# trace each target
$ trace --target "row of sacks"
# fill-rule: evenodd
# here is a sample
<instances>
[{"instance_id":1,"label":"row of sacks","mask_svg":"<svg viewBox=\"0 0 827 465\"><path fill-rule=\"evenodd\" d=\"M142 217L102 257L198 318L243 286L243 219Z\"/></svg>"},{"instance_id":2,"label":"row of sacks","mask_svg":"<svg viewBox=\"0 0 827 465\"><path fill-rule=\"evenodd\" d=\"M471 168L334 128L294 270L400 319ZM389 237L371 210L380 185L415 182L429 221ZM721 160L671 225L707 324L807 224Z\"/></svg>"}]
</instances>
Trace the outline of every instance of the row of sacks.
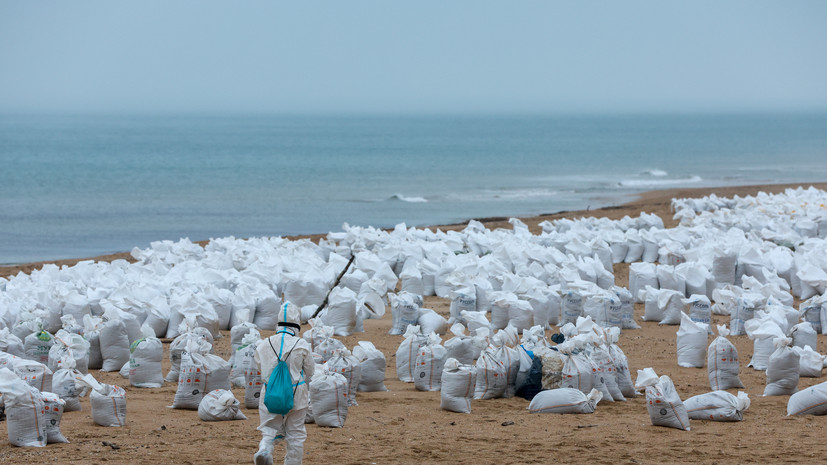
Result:
<instances>
[{"instance_id":1,"label":"row of sacks","mask_svg":"<svg viewBox=\"0 0 827 465\"><path fill-rule=\"evenodd\" d=\"M147 322L158 337L176 338L180 321L192 315L217 338L219 329L228 329L242 321L249 321L264 329L275 329L277 311L283 300L288 300L300 307L317 306L322 302L338 274L347 264L348 258L306 241L252 239L248 241L216 239L205 249L183 240L181 244L153 244L150 253L132 252L140 262L131 264L123 260L106 263L82 262L70 267L47 266L28 275L20 274L2 282L0 293L0 327L13 327L39 317L39 327L53 333L62 327L60 317L71 316L80 323L87 316L103 316L108 309L118 310L128 326L136 329ZM361 252L356 262L361 268L354 268L342 281L342 287L357 294L372 293L382 296L396 285L398 279L386 264L368 252ZM192 248L201 249L199 253L190 253ZM189 251L181 254L172 253L178 250Z\"/></svg>"},{"instance_id":2,"label":"row of sacks","mask_svg":"<svg viewBox=\"0 0 827 465\"><path fill-rule=\"evenodd\" d=\"M519 333L537 325L545 329L575 322L586 315L603 327L640 328L634 320L634 303L630 292L625 288L613 286L607 291L587 282L578 282L566 288L547 287L546 291L526 292L517 289L513 292L497 291L481 294L469 288L463 291L452 293L449 319L444 318L431 309L423 308L423 297L404 291L398 294L390 293L392 324L389 333L396 335L403 334L408 326L419 325L425 333L433 332L443 336L453 323L461 323L472 331L486 327L490 332L512 326ZM490 321L487 315L490 311Z\"/></svg>"},{"instance_id":3,"label":"row of sacks","mask_svg":"<svg viewBox=\"0 0 827 465\"><path fill-rule=\"evenodd\" d=\"M746 393L739 391L736 396L723 390L715 390L711 392L691 397L686 400L682 401L670 377L665 375L659 377L651 367L638 371L638 377L635 384L637 389L645 389L646 403L651 422L655 426L663 426L690 431L690 419L701 420L723 421L730 422L743 420L743 412L749 408L750 400Z\"/></svg>"},{"instance_id":4,"label":"row of sacks","mask_svg":"<svg viewBox=\"0 0 827 465\"><path fill-rule=\"evenodd\" d=\"M9 441L12 445L20 447L43 447L50 443L65 443L69 442L60 430L60 425L67 403L58 394L39 388L43 384L30 377L21 376L4 365L0 370L0 391L6 416L7 432ZM125 391L117 386L98 383L90 374L83 376L75 370L73 381L84 388L83 394L90 392L91 417L95 424L102 426L124 427L126 420L126 402ZM74 410L80 410L80 403Z\"/></svg>"},{"instance_id":5,"label":"row of sacks","mask_svg":"<svg viewBox=\"0 0 827 465\"><path fill-rule=\"evenodd\" d=\"M433 333L424 334L416 325L409 328L396 354L398 376L401 381L413 383L418 390L442 391L443 407L449 410L465 412L470 411L470 400L520 396L531 400L539 391L564 387L573 387L587 394L594 388L599 389L602 398L608 401L622 401L627 396L634 396L626 357L616 344L619 331L616 327L606 330L596 325L588 317L579 319L578 325L567 324L563 329L561 340L568 336L567 341L553 348L546 339L541 325L523 332L519 345L515 328L509 327L489 337L486 329L473 336L462 335L462 326L455 324L451 331L456 335L442 345L439 337ZM445 374L451 380L446 386Z\"/></svg>"}]
</instances>

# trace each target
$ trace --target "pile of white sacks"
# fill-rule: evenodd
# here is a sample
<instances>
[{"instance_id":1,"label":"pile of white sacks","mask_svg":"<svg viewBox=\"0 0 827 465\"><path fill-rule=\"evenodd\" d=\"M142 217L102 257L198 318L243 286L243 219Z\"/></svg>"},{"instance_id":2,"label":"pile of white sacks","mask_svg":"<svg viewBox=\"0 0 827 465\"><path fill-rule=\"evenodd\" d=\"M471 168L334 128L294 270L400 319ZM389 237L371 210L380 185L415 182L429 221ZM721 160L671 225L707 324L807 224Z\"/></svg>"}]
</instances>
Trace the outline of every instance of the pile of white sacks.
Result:
<instances>
[{"instance_id":1,"label":"pile of white sacks","mask_svg":"<svg viewBox=\"0 0 827 465\"><path fill-rule=\"evenodd\" d=\"M511 219L512 229L489 230L475 220L459 232L397 227L391 231L347 226L318 243L280 238L214 239L204 248L187 240L155 242L147 250L133 249L134 264L121 259L108 263L81 262L71 267L48 265L40 270L0 280L0 356L20 358L9 370L25 382L29 371L61 376L76 383L57 395L68 405L76 401L69 392L119 392L80 379L89 368L121 372L137 387L161 386L162 338L174 339L169 349L173 368L165 381L180 383L173 405L196 410L206 397L228 407L230 413L215 415L206 407L203 417L234 418L234 403L221 391L244 385L246 407L257 406L262 381L252 356L261 332L275 330L279 308L287 302L299 306L304 321L314 318L312 329L306 332L321 368L310 382L312 417L319 425L342 426L347 413L326 406L355 405L356 390L383 390L384 355L366 340L349 352L335 337L363 331L363 320L383 317L389 305L392 319L391 334L400 335L408 346L407 365L399 365L400 377L409 376L418 389L442 390L444 405L453 410L470 411L468 391L481 398L513 395L533 365L546 390L570 388L561 381L564 365L583 398L562 390L555 402L581 405L583 412L600 402L634 395L615 347L619 330L639 327L634 318L634 302L644 303L644 320L677 325L680 365L703 366L712 313L730 315L729 336L747 335L756 341L752 367L767 370L767 394L790 394L798 388L793 376L820 376L825 358L815 352L817 333L827 331L827 193L800 189L774 195L727 199L712 197L673 200L679 227L666 229L660 218L648 214L616 220L588 218L543 222L541 234L532 234L522 221ZM181 387L182 375L196 366L219 373L218 384ZM615 371L625 384L596 383L590 376L574 376L574 366ZM211 353L213 339L221 336L220 330L230 330L234 355L225 362ZM423 296L436 296L450 300L448 319L425 307ZM552 351L543 336L551 326L563 327L568 340ZM614 264L630 263L629 289L615 285ZM352 257L353 262L336 287L334 281ZM316 309L326 296L329 304L316 316ZM550 404L535 411L558 411ZM473 378L474 390L462 384ZM793 309L794 296L804 302Z\"/></svg>"}]
</instances>

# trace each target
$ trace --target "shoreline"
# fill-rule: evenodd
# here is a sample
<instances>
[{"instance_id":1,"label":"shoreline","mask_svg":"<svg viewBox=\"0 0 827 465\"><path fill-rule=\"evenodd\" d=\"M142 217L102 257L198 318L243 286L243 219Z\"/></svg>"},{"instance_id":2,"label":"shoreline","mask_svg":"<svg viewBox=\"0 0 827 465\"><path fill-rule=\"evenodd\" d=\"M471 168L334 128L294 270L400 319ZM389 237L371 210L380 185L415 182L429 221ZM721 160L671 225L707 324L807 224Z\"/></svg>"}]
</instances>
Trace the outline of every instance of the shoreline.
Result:
<instances>
[{"instance_id":1,"label":"shoreline","mask_svg":"<svg viewBox=\"0 0 827 465\"><path fill-rule=\"evenodd\" d=\"M671 202L672 198L702 197L713 193L722 197L754 195L761 191L769 193L779 193L788 188L811 187L827 190L827 182L820 183L796 183L711 187L674 188L648 191L637 194L622 196L633 199L626 202L599 208L582 210L567 210L528 217L518 217L528 225L532 233L536 234L540 232L539 223L548 220L589 216L619 219L626 215L635 216L642 211L656 214L663 219L666 227L672 227L677 224L671 217ZM129 251L90 257L41 261L9 265L0 265L0 277L8 277L22 272L28 274L49 264L71 266L83 261L111 261L123 259L134 263ZM510 228L509 217L496 217L472 218L463 222L445 225L416 226L419 228L426 228L446 230L462 230L471 219L482 222L488 229L503 228ZM309 239L316 241L325 237L327 233L283 236L289 240ZM202 246L208 244L210 239L193 242Z\"/></svg>"}]
</instances>

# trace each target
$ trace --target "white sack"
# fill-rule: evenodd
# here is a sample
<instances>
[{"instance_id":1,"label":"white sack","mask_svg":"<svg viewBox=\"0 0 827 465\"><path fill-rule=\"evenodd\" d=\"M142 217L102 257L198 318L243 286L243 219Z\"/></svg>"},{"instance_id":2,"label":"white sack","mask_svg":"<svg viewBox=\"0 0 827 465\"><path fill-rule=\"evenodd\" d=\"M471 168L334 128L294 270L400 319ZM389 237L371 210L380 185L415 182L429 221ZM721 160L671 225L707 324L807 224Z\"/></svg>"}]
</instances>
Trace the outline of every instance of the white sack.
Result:
<instances>
[{"instance_id":1,"label":"white sack","mask_svg":"<svg viewBox=\"0 0 827 465\"><path fill-rule=\"evenodd\" d=\"M448 358L445 363L441 377L440 408L446 410L459 413L471 413L471 401L474 395L477 374L476 369L473 365L463 364L454 358Z\"/></svg>"},{"instance_id":2,"label":"white sack","mask_svg":"<svg viewBox=\"0 0 827 465\"><path fill-rule=\"evenodd\" d=\"M677 332L677 357L679 366L693 368L702 368L707 358L708 324L693 322L687 314L682 312L680 328Z\"/></svg>"},{"instance_id":3,"label":"white sack","mask_svg":"<svg viewBox=\"0 0 827 465\"><path fill-rule=\"evenodd\" d=\"M198 415L201 420L206 421L217 421L246 420L247 418L244 414L240 412L240 403L233 395L231 391L218 389L211 391L204 396L198 407Z\"/></svg>"},{"instance_id":4,"label":"white sack","mask_svg":"<svg viewBox=\"0 0 827 465\"><path fill-rule=\"evenodd\" d=\"M596 389L592 389L588 395L581 392L580 390L571 388L559 388L539 392L532 400L528 408L531 413L585 414L593 413L597 404L602 399L602 393Z\"/></svg>"},{"instance_id":5,"label":"white sack","mask_svg":"<svg viewBox=\"0 0 827 465\"><path fill-rule=\"evenodd\" d=\"M684 405L688 413L690 419L699 420L723 421L743 421L743 412L750 406L750 399L746 393L739 391L737 396L721 390L694 396L684 401Z\"/></svg>"}]
</instances>

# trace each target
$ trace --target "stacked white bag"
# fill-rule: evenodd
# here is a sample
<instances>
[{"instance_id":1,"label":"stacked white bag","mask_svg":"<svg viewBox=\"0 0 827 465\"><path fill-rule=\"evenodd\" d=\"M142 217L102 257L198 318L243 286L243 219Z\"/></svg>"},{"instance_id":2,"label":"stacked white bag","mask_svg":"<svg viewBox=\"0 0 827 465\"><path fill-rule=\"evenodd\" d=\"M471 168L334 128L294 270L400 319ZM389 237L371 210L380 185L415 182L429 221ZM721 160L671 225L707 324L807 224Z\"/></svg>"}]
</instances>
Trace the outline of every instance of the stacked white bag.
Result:
<instances>
[{"instance_id":1,"label":"stacked white bag","mask_svg":"<svg viewBox=\"0 0 827 465\"><path fill-rule=\"evenodd\" d=\"M126 393L121 387L114 385L103 384L94 379L90 373L77 379L77 384L91 388L90 400L92 420L100 426L119 427L126 425Z\"/></svg>"},{"instance_id":2,"label":"stacked white bag","mask_svg":"<svg viewBox=\"0 0 827 465\"><path fill-rule=\"evenodd\" d=\"M62 433L60 429L60 425L64 409L65 401L56 394L49 392L42 392L41 394L44 405L44 412L45 428L47 439L47 443L67 443L69 442Z\"/></svg>"},{"instance_id":3,"label":"stacked white bag","mask_svg":"<svg viewBox=\"0 0 827 465\"><path fill-rule=\"evenodd\" d=\"M740 368L738 352L734 345L726 338L730 333L725 325L720 325L717 327L719 336L710 344L707 351L708 355L707 365L710 384L712 390L722 390L740 388L745 388L739 377Z\"/></svg>"},{"instance_id":4,"label":"stacked white bag","mask_svg":"<svg viewBox=\"0 0 827 465\"><path fill-rule=\"evenodd\" d=\"M419 315L420 304L421 296L413 294L403 291L398 294L388 293L388 298L391 304L392 318L392 326L388 334L396 335L406 334L408 326L416 325Z\"/></svg>"},{"instance_id":5,"label":"stacked white bag","mask_svg":"<svg viewBox=\"0 0 827 465\"><path fill-rule=\"evenodd\" d=\"M432 333L426 335L421 332L419 326L415 325L409 325L405 331L404 339L397 350L396 355L396 364L397 376L400 381L407 382L414 382L414 373L416 366L416 358L422 345L429 343L440 344L440 338Z\"/></svg>"},{"instance_id":6,"label":"stacked white bag","mask_svg":"<svg viewBox=\"0 0 827 465\"><path fill-rule=\"evenodd\" d=\"M164 378L162 372L163 346L160 340L154 336L154 331L148 326L143 327L145 337L135 341L130 345L129 376L130 385L141 388L157 388L163 386Z\"/></svg>"},{"instance_id":7,"label":"stacked white bag","mask_svg":"<svg viewBox=\"0 0 827 465\"><path fill-rule=\"evenodd\" d=\"M678 394L671 379L665 375L658 378L652 367L638 371L638 378L635 385L637 389L645 388L647 407L653 425L669 427L690 431L689 417L685 407Z\"/></svg>"},{"instance_id":8,"label":"stacked white bag","mask_svg":"<svg viewBox=\"0 0 827 465\"><path fill-rule=\"evenodd\" d=\"M456 358L448 358L445 362L441 377L440 408L446 410L459 413L471 413L471 401L474 396L477 373L476 369L473 365L460 363Z\"/></svg>"},{"instance_id":9,"label":"stacked white bag","mask_svg":"<svg viewBox=\"0 0 827 465\"><path fill-rule=\"evenodd\" d=\"M335 351L333 355L324 365L324 369L330 372L341 374L347 380L347 398L348 406L357 406L356 395L361 378L361 366L359 360L351 354L349 350L345 349L340 349Z\"/></svg>"},{"instance_id":10,"label":"stacked white bag","mask_svg":"<svg viewBox=\"0 0 827 465\"><path fill-rule=\"evenodd\" d=\"M246 420L247 418L244 414L240 412L240 403L233 395L231 391L219 389L210 392L205 395L201 401L198 408L198 414L200 419L206 421L219 421Z\"/></svg>"},{"instance_id":11,"label":"stacked white bag","mask_svg":"<svg viewBox=\"0 0 827 465\"><path fill-rule=\"evenodd\" d=\"M119 371L123 366L129 362L130 352L129 348L130 344L127 330L116 309L110 308L104 315L104 323L100 330L100 350L103 361L101 371Z\"/></svg>"},{"instance_id":12,"label":"stacked white bag","mask_svg":"<svg viewBox=\"0 0 827 465\"><path fill-rule=\"evenodd\" d=\"M688 367L703 368L705 362L707 357L708 324L693 321L687 314L682 312L680 328L677 332L677 353L678 365L682 367Z\"/></svg>"},{"instance_id":13,"label":"stacked white bag","mask_svg":"<svg viewBox=\"0 0 827 465\"><path fill-rule=\"evenodd\" d=\"M314 420L317 426L343 428L348 413L347 381L343 376L337 373L331 373L324 369L320 369L315 371L310 383L310 403Z\"/></svg>"},{"instance_id":14,"label":"stacked white bag","mask_svg":"<svg viewBox=\"0 0 827 465\"><path fill-rule=\"evenodd\" d=\"M787 415L823 415L827 414L827 383L822 383L807 388L791 395L787 407Z\"/></svg>"},{"instance_id":15,"label":"stacked white bag","mask_svg":"<svg viewBox=\"0 0 827 465\"><path fill-rule=\"evenodd\" d=\"M363 392L371 392L388 391L384 384L386 365L386 359L383 353L375 347L373 343L368 341L359 341L357 345L352 352L353 356L360 362L361 375L357 390Z\"/></svg>"},{"instance_id":16,"label":"stacked white bag","mask_svg":"<svg viewBox=\"0 0 827 465\"><path fill-rule=\"evenodd\" d=\"M764 391L764 396L786 395L790 395L798 391L798 383L800 378L799 367L800 363L799 356L789 345L792 343L791 339L784 337L775 338L776 351L770 356L766 373L767 379L767 384Z\"/></svg>"},{"instance_id":17,"label":"stacked white bag","mask_svg":"<svg viewBox=\"0 0 827 465\"><path fill-rule=\"evenodd\" d=\"M568 388L557 388L559 389L544 390L537 394L532 400L528 408L531 413L583 414L593 413L597 404L602 399L602 393L596 389L592 389L589 394L585 394L578 389Z\"/></svg>"},{"instance_id":18,"label":"stacked white bag","mask_svg":"<svg viewBox=\"0 0 827 465\"><path fill-rule=\"evenodd\" d=\"M687 399L684 404L690 419L720 421L743 421L743 412L750 406L750 399L746 393L739 391L736 396L725 391L719 390L708 393L694 396Z\"/></svg>"},{"instance_id":19,"label":"stacked white bag","mask_svg":"<svg viewBox=\"0 0 827 465\"><path fill-rule=\"evenodd\" d=\"M9 442L14 446L21 447L45 447L47 443L47 437L45 429L44 402L39 391L17 377L12 371L4 367L0 371L0 392L5 403L6 424Z\"/></svg>"},{"instance_id":20,"label":"stacked white bag","mask_svg":"<svg viewBox=\"0 0 827 465\"><path fill-rule=\"evenodd\" d=\"M439 391L441 387L441 377L444 365L447 358L447 351L440 343L429 343L420 346L416 356L414 375L414 385L417 390L426 391Z\"/></svg>"}]
</instances>

